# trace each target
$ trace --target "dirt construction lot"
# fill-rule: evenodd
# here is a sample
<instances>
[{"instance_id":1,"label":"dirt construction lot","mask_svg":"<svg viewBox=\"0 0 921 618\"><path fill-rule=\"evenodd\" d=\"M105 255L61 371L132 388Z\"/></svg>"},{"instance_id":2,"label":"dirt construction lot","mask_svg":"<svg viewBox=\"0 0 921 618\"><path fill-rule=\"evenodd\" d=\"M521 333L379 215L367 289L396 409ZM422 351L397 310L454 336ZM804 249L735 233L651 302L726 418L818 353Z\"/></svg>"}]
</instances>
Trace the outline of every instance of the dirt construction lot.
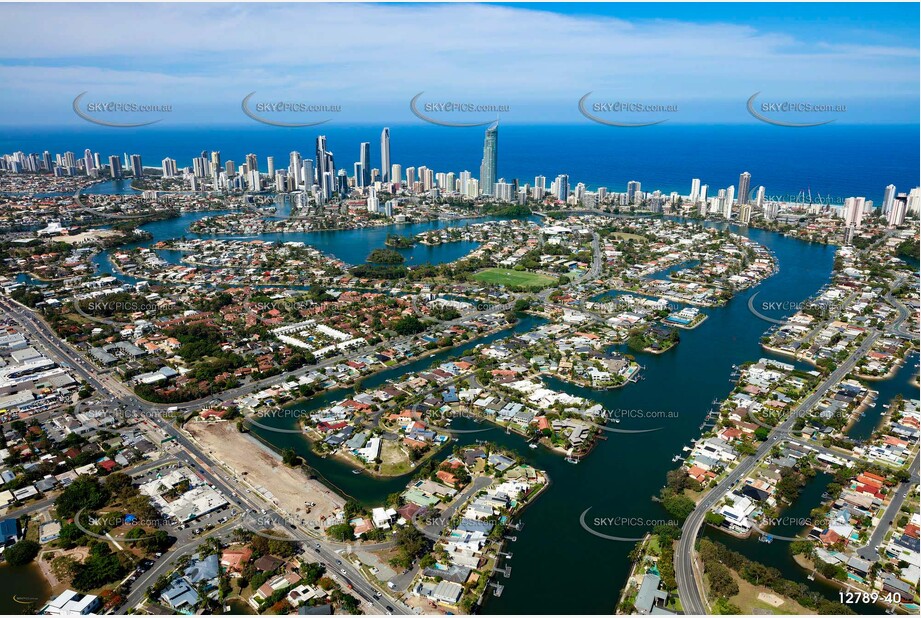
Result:
<instances>
[{"instance_id":1,"label":"dirt construction lot","mask_svg":"<svg viewBox=\"0 0 921 618\"><path fill-rule=\"evenodd\" d=\"M233 472L252 491L299 519L322 520L344 505L344 500L318 481L309 479L301 470L285 466L281 461L280 456L248 434L239 433L234 423L226 422L194 422L186 423L185 428L206 452ZM317 503L312 508L306 504Z\"/></svg>"}]
</instances>

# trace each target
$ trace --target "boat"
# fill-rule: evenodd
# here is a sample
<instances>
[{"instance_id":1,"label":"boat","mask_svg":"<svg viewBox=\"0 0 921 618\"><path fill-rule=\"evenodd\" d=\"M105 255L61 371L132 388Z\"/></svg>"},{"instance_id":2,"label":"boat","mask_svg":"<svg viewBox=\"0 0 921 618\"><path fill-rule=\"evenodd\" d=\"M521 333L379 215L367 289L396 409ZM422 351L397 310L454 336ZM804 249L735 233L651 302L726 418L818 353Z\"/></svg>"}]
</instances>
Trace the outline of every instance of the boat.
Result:
<instances>
[{"instance_id":1,"label":"boat","mask_svg":"<svg viewBox=\"0 0 921 618\"><path fill-rule=\"evenodd\" d=\"M773 537L769 534L764 534L766 535L762 535L759 539L759 542L771 544L774 541Z\"/></svg>"},{"instance_id":2,"label":"boat","mask_svg":"<svg viewBox=\"0 0 921 618\"><path fill-rule=\"evenodd\" d=\"M611 419L613 423L614 422L616 424L621 422L620 419L616 418L615 419Z\"/></svg>"},{"instance_id":3,"label":"boat","mask_svg":"<svg viewBox=\"0 0 921 618\"><path fill-rule=\"evenodd\" d=\"M538 448L538 447L537 443L531 443L530 445L529 443L529 448L534 449Z\"/></svg>"},{"instance_id":4,"label":"boat","mask_svg":"<svg viewBox=\"0 0 921 618\"><path fill-rule=\"evenodd\" d=\"M565 460L568 463L574 464L578 464L579 462L579 460L571 457L566 457Z\"/></svg>"},{"instance_id":5,"label":"boat","mask_svg":"<svg viewBox=\"0 0 921 618\"><path fill-rule=\"evenodd\" d=\"M358 475L356 474L361 474L361 470L359 469L354 469L352 472L352 473Z\"/></svg>"}]
</instances>

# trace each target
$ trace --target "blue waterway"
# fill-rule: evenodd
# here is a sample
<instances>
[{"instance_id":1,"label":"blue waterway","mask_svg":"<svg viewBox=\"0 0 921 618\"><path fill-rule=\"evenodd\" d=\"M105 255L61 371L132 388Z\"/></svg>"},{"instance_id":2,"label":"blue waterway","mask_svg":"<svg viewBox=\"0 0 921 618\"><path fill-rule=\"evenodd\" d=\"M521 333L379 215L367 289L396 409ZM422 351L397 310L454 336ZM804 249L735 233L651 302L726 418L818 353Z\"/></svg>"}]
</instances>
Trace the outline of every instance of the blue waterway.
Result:
<instances>
[{"instance_id":1,"label":"blue waterway","mask_svg":"<svg viewBox=\"0 0 921 618\"><path fill-rule=\"evenodd\" d=\"M661 125L639 129L621 129L589 124L565 126L502 125L499 140L499 176L531 183L535 175L571 174L571 183L584 182L590 187L603 186L622 192L629 180L641 180L644 189L688 193L691 177L698 177L712 189L737 184L740 172L748 170L752 175L751 186L764 185L770 195L796 194L803 191L840 198L859 194L880 203L885 186L894 183L900 192L919 185L918 125L863 126L833 125L800 129L760 125ZM81 152L87 147L106 157L111 154L140 153L146 166L158 166L165 156L176 158L180 166L186 166L204 150L219 150L223 158L241 163L248 152L257 153L262 170L266 170L266 156L275 156L276 167L286 167L290 150L314 159L316 135L327 134L329 147L335 154L336 166L351 171L362 141L371 141L372 166L380 167L379 126L330 127L289 130L269 127L108 129L100 127L0 128L0 152ZM452 128L423 125L391 126L392 162L408 166L425 165L440 172L469 170L477 177L482 156L483 132L480 128Z\"/></svg>"}]
</instances>

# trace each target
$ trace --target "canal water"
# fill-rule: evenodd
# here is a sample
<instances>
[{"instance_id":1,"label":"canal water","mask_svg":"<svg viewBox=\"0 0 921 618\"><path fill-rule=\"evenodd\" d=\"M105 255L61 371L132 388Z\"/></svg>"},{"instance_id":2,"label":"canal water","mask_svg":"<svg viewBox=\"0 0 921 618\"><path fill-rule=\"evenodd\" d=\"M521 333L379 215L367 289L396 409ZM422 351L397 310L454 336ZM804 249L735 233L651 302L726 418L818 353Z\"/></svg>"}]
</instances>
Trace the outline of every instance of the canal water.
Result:
<instances>
[{"instance_id":1,"label":"canal water","mask_svg":"<svg viewBox=\"0 0 921 618\"><path fill-rule=\"evenodd\" d=\"M0 614L10 615L35 614L47 602L51 595L51 588L37 564L33 562L22 566L12 566L5 563L0 564Z\"/></svg>"},{"instance_id":2,"label":"canal water","mask_svg":"<svg viewBox=\"0 0 921 618\"><path fill-rule=\"evenodd\" d=\"M907 356L905 363L900 366L892 378L882 381L875 381L866 380L861 382L867 387L878 392L875 402L876 408L867 408L863 416L856 421L847 434L849 438L860 441L867 440L879 426L883 417L889 410L883 406L889 405L896 396L901 394L904 399L917 399L919 395L918 388L912 384L913 377L918 374L919 355L916 350Z\"/></svg>"},{"instance_id":3,"label":"canal water","mask_svg":"<svg viewBox=\"0 0 921 618\"><path fill-rule=\"evenodd\" d=\"M524 439L498 431L459 435L461 444L484 438L516 450L527 462L548 472L553 485L522 515L523 528L507 549L513 553L510 578L499 577L505 589L501 597L490 597L481 611L494 614L611 613L630 569L629 553L635 543L603 540L581 528L580 517L600 533L628 538L640 537L652 527L634 523L668 519L668 514L652 499L664 484L666 472L678 466L671 459L696 437L714 399L722 400L732 391L732 366L770 355L759 346L759 339L771 324L753 315L747 307L752 294L790 308L805 300L829 281L835 250L833 246L803 242L763 230L733 228L770 249L778 259L780 273L741 293L722 307L704 309L709 318L695 330L681 332L681 343L662 355L637 354L645 379L617 390L601 391L572 387L567 390L602 403L608 410L641 410L647 418L624 417L617 430L652 430L645 433L609 433L590 455L575 466L545 449L526 449ZM402 490L408 478L375 479L366 474L356 475L342 461L314 457L302 436L254 428L254 434L276 448L295 448L327 483L368 505L380 504L388 494ZM303 240L350 263L360 263L372 249L382 246L388 233L413 234L446 224L436 222L383 228L277 235L286 240ZM189 222L216 213L196 213L144 226L157 240L186 236ZM368 378L361 387L367 388L466 351L462 346ZM456 244L412 249L410 264L424 262L447 262L467 251L444 251ZM745 553L754 560L771 562L778 549L766 544L745 544ZM341 390L316 397L298 406L302 409L322 407L349 394ZM790 579L806 582L803 571L790 561L775 565ZM634 525L594 526L595 518L620 518ZM524 318L512 330L520 333L534 326L533 318ZM471 420L457 419L455 428L478 428ZM837 594L816 584L816 588L835 601Z\"/></svg>"},{"instance_id":4,"label":"canal water","mask_svg":"<svg viewBox=\"0 0 921 618\"><path fill-rule=\"evenodd\" d=\"M384 247L387 236L391 234L410 236L439 229L463 227L471 224L507 220L512 217L496 217L492 216L451 220L440 220L343 230L326 230L306 232L272 233L249 236L240 234L200 235L189 232L189 225L201 219L239 211L188 212L175 218L144 224L141 228L153 234L153 239L124 245L118 248L124 250L148 246L162 240L182 238L229 239L242 239L247 238L278 242L304 242L349 264L363 264L371 250ZM459 259L478 247L479 243L467 241L459 241L433 246L418 244L408 248L395 249L404 256L406 266L448 263ZM137 193L127 181L107 181L88 188L84 193L109 195ZM107 253L99 253L94 260L99 273L113 274ZM180 252L160 252L161 257L171 263L178 263ZM289 206L282 206L277 214L289 213ZM539 217L532 215L527 220L541 222Z\"/></svg>"},{"instance_id":5,"label":"canal water","mask_svg":"<svg viewBox=\"0 0 921 618\"><path fill-rule=\"evenodd\" d=\"M596 517L651 522L670 517L652 498L663 486L666 472L678 465L671 458L700 433L700 425L714 398L723 399L732 389L732 366L767 355L757 342L769 325L748 311L747 299L757 291L767 300L790 301L785 307L806 299L829 280L835 247L805 243L761 230L740 230L776 253L783 276L774 276L752 290L744 291L722 308L705 309L709 317L698 329L683 332L679 345L662 355L639 354L645 379L621 389L600 392L567 385L566 391L601 402L607 409L642 410L648 418L624 417L617 430L654 430L647 433L612 433L576 466L543 448L529 450L521 438L498 431L468 435L470 439L489 439L515 449L527 462L548 471L553 485L521 516L524 526L508 549L513 553L511 578L499 577L505 588L501 597L490 597L482 610L486 613L611 613L630 568L628 555L635 543L603 540L586 532L579 523L583 512L590 527ZM389 494L404 489L406 477L383 480L352 474L350 467L334 459L318 461L310 461L329 483L366 504L379 503ZM291 447L303 454L309 451L300 435L263 432L259 436L279 448ZM595 528L601 533L628 538L642 537L652 526L626 525ZM793 565L784 572L790 579L804 580L806 576ZM341 397L341 392L311 405L324 405ZM394 370L394 376L402 375L407 369ZM515 331L530 327L523 321Z\"/></svg>"}]
</instances>

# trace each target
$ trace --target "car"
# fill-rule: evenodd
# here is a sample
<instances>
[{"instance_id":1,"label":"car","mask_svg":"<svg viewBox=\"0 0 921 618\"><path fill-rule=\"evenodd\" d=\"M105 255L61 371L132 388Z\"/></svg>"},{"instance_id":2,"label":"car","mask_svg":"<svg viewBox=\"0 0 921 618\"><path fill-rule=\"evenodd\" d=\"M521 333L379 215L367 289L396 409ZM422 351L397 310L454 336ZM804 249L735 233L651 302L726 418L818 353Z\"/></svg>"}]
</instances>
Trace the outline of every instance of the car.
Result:
<instances>
[{"instance_id":1,"label":"car","mask_svg":"<svg viewBox=\"0 0 921 618\"><path fill-rule=\"evenodd\" d=\"M321 553L319 552L321 551L319 547L317 547L316 549L315 547L315 552L317 553Z\"/></svg>"},{"instance_id":2,"label":"car","mask_svg":"<svg viewBox=\"0 0 921 618\"><path fill-rule=\"evenodd\" d=\"M392 615L393 609L393 607L388 605L386 607L388 614L388 615Z\"/></svg>"},{"instance_id":3,"label":"car","mask_svg":"<svg viewBox=\"0 0 921 618\"><path fill-rule=\"evenodd\" d=\"M342 561L338 559L337 558L336 562L338 565L342 565Z\"/></svg>"},{"instance_id":4,"label":"car","mask_svg":"<svg viewBox=\"0 0 921 618\"><path fill-rule=\"evenodd\" d=\"M379 591L376 591L373 596L374 596L374 598L378 599L382 598L383 594Z\"/></svg>"},{"instance_id":5,"label":"car","mask_svg":"<svg viewBox=\"0 0 921 618\"><path fill-rule=\"evenodd\" d=\"M340 572L344 575L348 573L347 572L346 569L342 568L341 570L340 568Z\"/></svg>"}]
</instances>

